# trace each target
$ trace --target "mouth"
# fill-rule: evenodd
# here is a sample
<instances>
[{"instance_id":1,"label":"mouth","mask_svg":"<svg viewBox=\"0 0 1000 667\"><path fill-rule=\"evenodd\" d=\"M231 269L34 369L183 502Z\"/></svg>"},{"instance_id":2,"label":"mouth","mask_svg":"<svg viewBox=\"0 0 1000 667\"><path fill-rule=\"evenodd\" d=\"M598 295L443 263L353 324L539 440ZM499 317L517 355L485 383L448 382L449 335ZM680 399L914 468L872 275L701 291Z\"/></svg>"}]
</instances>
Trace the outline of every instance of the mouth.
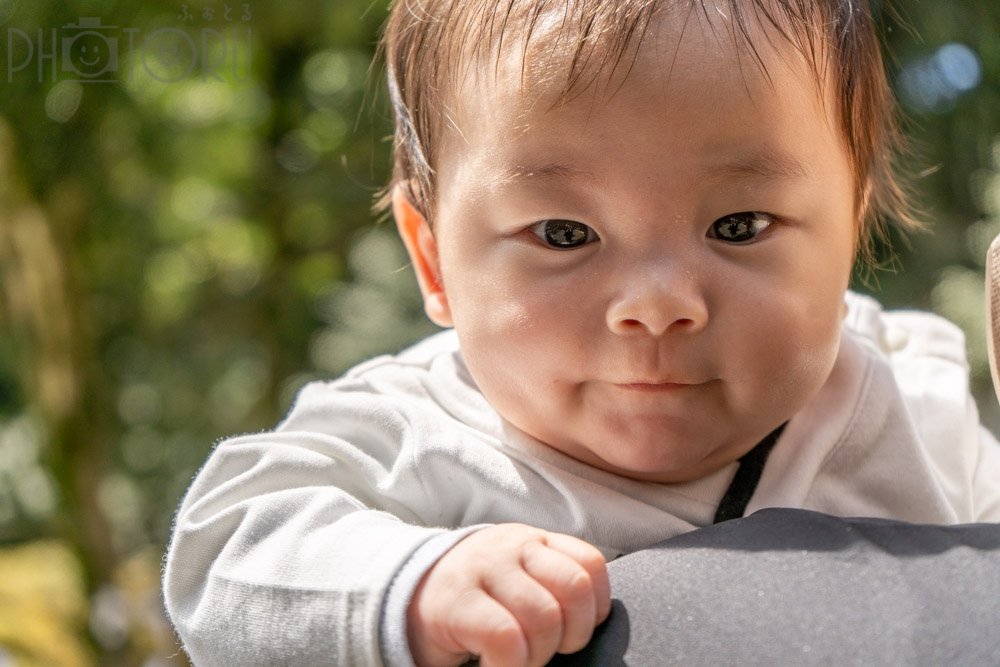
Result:
<instances>
[{"instance_id":1,"label":"mouth","mask_svg":"<svg viewBox=\"0 0 1000 667\"><path fill-rule=\"evenodd\" d=\"M662 382L644 382L622 383L616 383L615 386L628 391L644 393L654 393L671 392L694 386L694 383L675 382L666 381Z\"/></svg>"}]
</instances>

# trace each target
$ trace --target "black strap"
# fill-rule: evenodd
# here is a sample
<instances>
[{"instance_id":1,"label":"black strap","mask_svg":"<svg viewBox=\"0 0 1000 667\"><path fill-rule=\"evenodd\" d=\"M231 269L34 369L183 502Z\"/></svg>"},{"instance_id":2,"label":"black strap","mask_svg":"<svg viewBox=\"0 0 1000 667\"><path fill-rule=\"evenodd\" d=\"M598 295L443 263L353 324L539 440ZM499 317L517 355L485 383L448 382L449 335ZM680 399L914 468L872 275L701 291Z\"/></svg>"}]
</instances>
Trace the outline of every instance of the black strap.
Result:
<instances>
[{"instance_id":1,"label":"black strap","mask_svg":"<svg viewBox=\"0 0 1000 667\"><path fill-rule=\"evenodd\" d=\"M713 523L718 523L732 519L742 517L753 494L758 484L768 457L785 426L787 422L782 424L769 434L752 449L739 459L739 467L731 483L723 497L716 512Z\"/></svg>"}]
</instances>

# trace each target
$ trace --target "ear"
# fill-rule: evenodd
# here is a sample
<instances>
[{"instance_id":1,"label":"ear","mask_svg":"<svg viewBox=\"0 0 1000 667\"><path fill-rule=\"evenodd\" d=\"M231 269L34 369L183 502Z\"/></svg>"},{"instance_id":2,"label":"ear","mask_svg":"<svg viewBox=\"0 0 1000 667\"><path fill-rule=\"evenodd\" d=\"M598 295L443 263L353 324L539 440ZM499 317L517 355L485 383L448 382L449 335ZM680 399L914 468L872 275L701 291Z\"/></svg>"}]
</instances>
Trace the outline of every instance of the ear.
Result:
<instances>
[{"instance_id":1,"label":"ear","mask_svg":"<svg viewBox=\"0 0 1000 667\"><path fill-rule=\"evenodd\" d=\"M406 183L399 183L394 187L392 195L392 208L398 231L410 257L424 301L424 308L427 315L435 324L444 327L452 327L452 321L450 309L441 276L437 245L429 224L423 214L418 211L408 195Z\"/></svg>"}]
</instances>

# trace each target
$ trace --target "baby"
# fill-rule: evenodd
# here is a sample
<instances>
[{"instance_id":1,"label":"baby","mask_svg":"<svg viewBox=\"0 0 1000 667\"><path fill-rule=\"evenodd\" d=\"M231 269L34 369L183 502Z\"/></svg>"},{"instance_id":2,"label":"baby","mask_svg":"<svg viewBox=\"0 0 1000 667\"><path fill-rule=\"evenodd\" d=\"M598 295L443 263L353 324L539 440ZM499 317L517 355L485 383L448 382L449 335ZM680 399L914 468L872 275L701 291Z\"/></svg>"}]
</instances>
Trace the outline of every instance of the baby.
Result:
<instances>
[{"instance_id":1,"label":"baby","mask_svg":"<svg viewBox=\"0 0 1000 667\"><path fill-rule=\"evenodd\" d=\"M179 508L164 575L167 608L193 660L201 665L458 664L476 655L487 665L535 665L582 648L610 609L605 560L717 521L773 506L944 524L1000 520L1000 447L980 423L969 389L963 339L957 328L928 313L884 313L875 301L847 291L853 266L884 219L915 227L891 164L899 139L872 19L861 0L396 0L383 38L396 125L394 178L387 196L419 282L428 316L445 331L396 356L373 359L331 382L308 385L276 431L233 438L217 446Z\"/></svg>"}]
</instances>

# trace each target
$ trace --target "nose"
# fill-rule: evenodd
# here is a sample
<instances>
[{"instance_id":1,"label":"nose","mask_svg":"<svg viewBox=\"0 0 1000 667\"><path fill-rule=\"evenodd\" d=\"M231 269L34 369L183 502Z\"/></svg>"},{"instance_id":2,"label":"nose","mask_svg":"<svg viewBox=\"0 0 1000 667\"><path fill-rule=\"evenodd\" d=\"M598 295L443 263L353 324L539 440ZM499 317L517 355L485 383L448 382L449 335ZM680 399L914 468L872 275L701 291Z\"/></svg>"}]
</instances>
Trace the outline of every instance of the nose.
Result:
<instances>
[{"instance_id":1,"label":"nose","mask_svg":"<svg viewBox=\"0 0 1000 667\"><path fill-rule=\"evenodd\" d=\"M670 333L694 333L702 330L708 322L709 314L704 292L695 271L679 266L669 266L661 260L638 270L629 272L629 278L620 283L619 291L610 304L607 311L607 325L613 333L624 336L645 335L659 336Z\"/></svg>"}]
</instances>

